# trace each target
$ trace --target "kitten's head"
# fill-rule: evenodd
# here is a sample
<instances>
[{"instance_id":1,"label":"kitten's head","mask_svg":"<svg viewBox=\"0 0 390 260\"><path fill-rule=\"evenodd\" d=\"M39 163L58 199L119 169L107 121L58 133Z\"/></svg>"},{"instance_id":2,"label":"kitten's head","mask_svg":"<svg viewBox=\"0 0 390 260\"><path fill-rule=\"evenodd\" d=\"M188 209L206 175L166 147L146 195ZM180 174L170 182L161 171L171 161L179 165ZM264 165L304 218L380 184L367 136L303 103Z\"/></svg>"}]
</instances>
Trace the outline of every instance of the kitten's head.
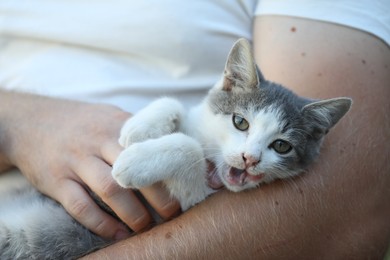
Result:
<instances>
[{"instance_id":1,"label":"kitten's head","mask_svg":"<svg viewBox=\"0 0 390 260\"><path fill-rule=\"evenodd\" d=\"M348 112L352 101L348 98L337 98L319 101L314 101L300 97L278 84L265 80L255 64L249 43L241 38L233 47L229 55L222 80L210 92L206 100L211 121L209 130L209 134L214 138L213 144L221 152L217 154L206 151L206 156L216 165L216 170L211 172L209 176L209 185L215 188L221 181L229 189L233 191L239 191L256 186L260 183L269 182L277 178L285 178L295 175L303 170L318 156L321 143L325 134Z\"/></svg>"}]
</instances>

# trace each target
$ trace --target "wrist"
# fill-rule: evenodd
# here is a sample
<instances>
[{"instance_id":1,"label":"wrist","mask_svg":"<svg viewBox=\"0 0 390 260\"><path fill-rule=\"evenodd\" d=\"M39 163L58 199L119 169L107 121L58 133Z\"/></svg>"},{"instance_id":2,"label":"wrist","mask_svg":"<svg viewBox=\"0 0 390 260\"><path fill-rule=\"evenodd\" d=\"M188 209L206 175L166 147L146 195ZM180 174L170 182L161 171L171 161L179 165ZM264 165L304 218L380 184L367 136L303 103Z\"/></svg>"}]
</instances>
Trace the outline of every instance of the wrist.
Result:
<instances>
[{"instance_id":1,"label":"wrist","mask_svg":"<svg viewBox=\"0 0 390 260\"><path fill-rule=\"evenodd\" d=\"M36 125L34 121L34 117L40 116L39 108L38 104L42 101L38 96L22 93L0 90L0 167L0 171L5 170L13 166L19 167L17 159L22 151L27 149L31 132L31 127Z\"/></svg>"}]
</instances>

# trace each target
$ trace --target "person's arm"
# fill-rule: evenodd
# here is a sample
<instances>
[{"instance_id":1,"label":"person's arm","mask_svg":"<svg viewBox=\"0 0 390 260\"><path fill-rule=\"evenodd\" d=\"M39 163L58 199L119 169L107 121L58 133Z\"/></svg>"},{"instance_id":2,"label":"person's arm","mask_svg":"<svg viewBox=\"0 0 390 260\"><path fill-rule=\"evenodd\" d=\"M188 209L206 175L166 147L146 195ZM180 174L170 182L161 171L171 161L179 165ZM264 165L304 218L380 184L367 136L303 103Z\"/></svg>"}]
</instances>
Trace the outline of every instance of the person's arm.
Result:
<instances>
[{"instance_id":1,"label":"person's arm","mask_svg":"<svg viewBox=\"0 0 390 260\"><path fill-rule=\"evenodd\" d=\"M101 197L130 228L137 231L149 226L151 218L148 212L136 196L129 190L123 189L116 184L111 175L111 166L122 149L118 143L118 139L121 127L130 114L112 106L92 104L0 90L0 171L12 166L17 166L29 181L42 192L61 203L70 214L77 220L95 233L107 238L121 239L129 235L125 226L99 208L86 191L87 187ZM163 216L168 217L177 212L179 206L177 202L171 199L163 187L157 186L140 191Z\"/></svg>"},{"instance_id":2,"label":"person's arm","mask_svg":"<svg viewBox=\"0 0 390 260\"><path fill-rule=\"evenodd\" d=\"M389 218L390 214L390 174L390 150L387 143L390 138L389 112L390 108L390 48L380 40L367 33L338 25L294 18L270 16L255 19L254 46L257 61L265 77L290 87L299 94L318 98L344 96L352 97L354 101L351 111L327 136L319 160L304 174L293 179L273 183L248 192L237 194L225 191L216 194L172 221L156 227L149 231L123 241L90 255L89 260L98 257L112 259L302 259L379 259L384 254L390 238Z\"/></svg>"}]
</instances>

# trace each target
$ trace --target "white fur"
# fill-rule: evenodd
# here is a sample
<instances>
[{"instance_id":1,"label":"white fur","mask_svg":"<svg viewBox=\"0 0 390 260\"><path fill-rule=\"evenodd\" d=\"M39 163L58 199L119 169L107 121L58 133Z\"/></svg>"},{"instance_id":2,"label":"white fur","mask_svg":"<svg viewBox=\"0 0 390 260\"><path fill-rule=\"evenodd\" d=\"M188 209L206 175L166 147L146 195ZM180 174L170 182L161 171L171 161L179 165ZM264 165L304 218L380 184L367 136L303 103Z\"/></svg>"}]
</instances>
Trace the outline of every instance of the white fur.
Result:
<instances>
[{"instance_id":1,"label":"white fur","mask_svg":"<svg viewBox=\"0 0 390 260\"><path fill-rule=\"evenodd\" d=\"M180 103L172 99L163 98L152 103L126 122L121 132L120 144L126 148L116 161L113 167L113 177L122 187L141 188L162 180L169 188L173 196L179 199L183 209L187 208L202 200L214 191L206 186L206 159L212 162L216 165L219 177L227 188L233 191L239 191L256 186L261 181L248 181L243 185L230 185L226 180L226 175L231 167L245 170L245 165L242 154L248 154L253 157L258 157L263 154L265 159L273 163L278 159L268 152L268 139L279 130L278 119L273 112L265 112L258 115L259 119L255 118L256 111L249 114L247 119L253 122L253 131L248 133L237 131L232 124L231 119L225 115L212 113L206 101L191 110L186 115ZM234 84L238 85L234 91L244 86L255 87L259 81L251 52L251 47L246 40L241 39L234 46L229 55L222 80L217 83L214 89L220 91L230 91ZM257 166L250 169L250 173L254 175L262 174L263 167ZM191 187L191 193L189 196L187 187ZM181 131L182 133L171 134L175 131ZM235 77L236 73L242 77Z\"/></svg>"},{"instance_id":2,"label":"white fur","mask_svg":"<svg viewBox=\"0 0 390 260\"><path fill-rule=\"evenodd\" d=\"M152 103L144 109L137 113L137 116L131 118L122 128L119 142L123 147L127 147L131 144L149 139L156 138L172 133L176 130L185 112L184 108L181 103L174 99L170 98L161 98Z\"/></svg>"},{"instance_id":3,"label":"white fur","mask_svg":"<svg viewBox=\"0 0 390 260\"><path fill-rule=\"evenodd\" d=\"M160 181L166 184L174 197L178 198L184 210L202 200L214 191L207 187L205 175L206 171L206 159L213 161L218 168L218 173L225 186L232 191L239 191L257 186L260 182L248 182L242 186L233 186L226 181L226 176L229 168L234 167L240 169L245 169L245 164L242 157L243 154L248 154L253 157L258 157L262 161L257 165L248 169L249 174L259 175L268 171L269 167L276 164L280 157L273 150L268 148L271 140L276 140L281 129L280 118L277 109L269 109L265 111L246 111L246 117L251 125L248 133L236 130L230 118L225 115L216 115L211 112L206 102L190 110L188 114L184 114L179 105L174 100L165 98L156 101L127 121L123 128L121 140L141 140L138 136L145 136L144 141L133 143L127 143L128 147L119 156L113 167L113 177L122 187L139 189ZM164 125L160 118L169 118L180 113L182 125L168 128ZM178 128L187 134L164 132L159 129L173 129ZM149 128L139 127L133 127L137 124L154 126ZM158 117L154 115L156 106L159 108ZM188 187L192 187L190 195ZM147 123L140 123L146 119ZM132 129L126 133L125 129ZM154 135L154 139L147 138ZM133 139L132 134L138 137ZM265 181L272 179L268 177Z\"/></svg>"},{"instance_id":4,"label":"white fur","mask_svg":"<svg viewBox=\"0 0 390 260\"><path fill-rule=\"evenodd\" d=\"M184 124L192 121L185 120L183 106L176 100L167 98L163 98L155 101L128 120L122 128L121 135L119 142L127 148L123 151L117 159L113 167L112 175L119 185L125 188L132 188L139 189L160 181L165 183L173 196L180 201L182 209L185 210L202 200L214 191L207 186L205 175L207 166L202 148L199 142L189 136L182 133L171 133L180 126L189 129L194 127ZM188 189L189 185L192 189Z\"/></svg>"}]
</instances>

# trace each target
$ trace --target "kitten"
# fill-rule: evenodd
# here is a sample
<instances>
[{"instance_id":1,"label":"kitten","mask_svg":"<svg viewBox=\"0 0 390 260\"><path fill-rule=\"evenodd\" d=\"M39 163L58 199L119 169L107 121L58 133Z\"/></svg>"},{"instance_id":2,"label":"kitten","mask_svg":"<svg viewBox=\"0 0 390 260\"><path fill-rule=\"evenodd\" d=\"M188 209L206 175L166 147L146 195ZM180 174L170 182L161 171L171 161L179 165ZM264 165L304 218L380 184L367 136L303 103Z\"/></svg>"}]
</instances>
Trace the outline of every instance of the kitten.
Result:
<instances>
[{"instance_id":1,"label":"kitten","mask_svg":"<svg viewBox=\"0 0 390 260\"><path fill-rule=\"evenodd\" d=\"M154 102L127 121L122 129L120 143L125 149L113 167L113 177L121 187L138 189L160 181L166 184L172 195L178 199L184 211L223 186L232 191L237 192L279 179L290 177L302 172L318 155L323 136L346 114L351 105L351 98L337 98L319 101L310 100L298 96L280 85L265 80L255 64L249 43L243 39L239 39L233 47L229 55L222 80L212 88L204 101L186 113L182 105L175 99L163 98Z\"/></svg>"},{"instance_id":2,"label":"kitten","mask_svg":"<svg viewBox=\"0 0 390 260\"><path fill-rule=\"evenodd\" d=\"M203 102L187 112L177 100L166 98L159 99L152 103L126 122L122 129L119 141L125 148L113 166L112 175L121 187L138 189L162 181L174 197L178 198L183 210L186 210L222 187L237 192L256 187L262 183L268 183L276 179L287 178L301 172L318 156L321 143L325 135L347 112L352 104L350 98L337 98L319 101L314 101L300 97L279 85L265 80L254 62L249 43L243 38L235 43L230 53L222 78L211 90ZM111 243L91 233L71 218L59 204L39 193L20 176L0 176L0 259L73 259Z\"/></svg>"}]
</instances>

